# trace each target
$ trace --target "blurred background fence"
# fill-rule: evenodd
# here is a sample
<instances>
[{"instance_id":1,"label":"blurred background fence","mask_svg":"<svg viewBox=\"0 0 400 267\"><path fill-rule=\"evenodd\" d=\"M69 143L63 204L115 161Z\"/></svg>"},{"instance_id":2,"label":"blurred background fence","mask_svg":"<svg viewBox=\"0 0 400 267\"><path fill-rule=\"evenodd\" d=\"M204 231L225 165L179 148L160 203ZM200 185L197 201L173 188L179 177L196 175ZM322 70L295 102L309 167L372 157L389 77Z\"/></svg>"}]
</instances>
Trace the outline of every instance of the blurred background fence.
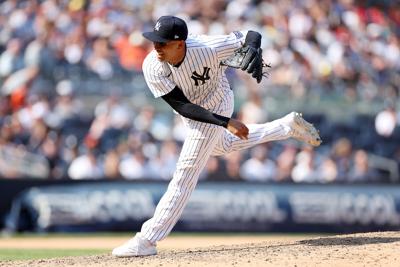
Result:
<instances>
[{"instance_id":1,"label":"blurred background fence","mask_svg":"<svg viewBox=\"0 0 400 267\"><path fill-rule=\"evenodd\" d=\"M244 72L226 70L235 94L235 116L247 123L259 123L275 119L293 110L299 111L320 130L323 143L317 150L293 141L267 143L246 151L233 153L221 158L211 158L201 176L199 184L224 181L228 189L230 182L239 182L244 186L257 183L268 192L270 186L280 197L281 188L309 185L323 192L331 188L355 190L378 184L381 191L399 189L400 135L399 90L400 86L400 9L398 1L316 0L295 1L227 0L186 1L182 0L120 1L51 0L23 1L0 1L0 167L2 202L2 222L3 228L13 200L20 204L34 195L30 189L34 184L41 187L47 184L67 184L71 186L77 181L126 182L133 185L145 181L158 182L162 185L171 178L185 134L182 123L162 100L152 98L141 72L141 63L153 46L142 38L141 32L151 29L159 15L173 14L186 19L191 34L225 34L236 30L253 29L263 34L264 59L272 65L271 76L259 85ZM399 208L396 203L392 214L397 214ZM17 197L24 190L25 197Z\"/></svg>"}]
</instances>

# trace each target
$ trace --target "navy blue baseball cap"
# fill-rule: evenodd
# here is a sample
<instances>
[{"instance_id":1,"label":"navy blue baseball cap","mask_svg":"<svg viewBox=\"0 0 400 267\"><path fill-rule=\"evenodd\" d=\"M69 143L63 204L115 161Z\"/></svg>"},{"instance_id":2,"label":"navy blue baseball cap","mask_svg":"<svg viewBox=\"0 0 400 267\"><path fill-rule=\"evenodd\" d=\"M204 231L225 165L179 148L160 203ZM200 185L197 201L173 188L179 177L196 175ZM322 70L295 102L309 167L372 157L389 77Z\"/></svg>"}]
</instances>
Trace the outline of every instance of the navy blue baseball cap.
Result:
<instances>
[{"instance_id":1,"label":"navy blue baseball cap","mask_svg":"<svg viewBox=\"0 0 400 267\"><path fill-rule=\"evenodd\" d=\"M152 32L144 32L142 35L147 39L153 42L164 43L174 40L186 40L188 35L188 29L185 21L177 17L173 16L161 16L157 21Z\"/></svg>"}]
</instances>

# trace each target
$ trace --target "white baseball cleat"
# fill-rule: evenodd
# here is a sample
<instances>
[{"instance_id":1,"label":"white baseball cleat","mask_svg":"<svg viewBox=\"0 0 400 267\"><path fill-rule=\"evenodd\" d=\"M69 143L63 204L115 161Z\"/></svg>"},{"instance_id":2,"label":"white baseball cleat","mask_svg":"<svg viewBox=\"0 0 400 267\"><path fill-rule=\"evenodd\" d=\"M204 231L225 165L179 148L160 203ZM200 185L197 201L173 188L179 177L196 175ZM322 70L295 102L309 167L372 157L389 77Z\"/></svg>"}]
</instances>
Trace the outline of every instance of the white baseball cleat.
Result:
<instances>
[{"instance_id":1,"label":"white baseball cleat","mask_svg":"<svg viewBox=\"0 0 400 267\"><path fill-rule=\"evenodd\" d=\"M293 112L292 112L282 118L284 121L290 128L291 129L289 134L294 138L298 140L306 143L316 147L320 145L322 141L318 133L318 132L313 125L304 120L301 113Z\"/></svg>"},{"instance_id":2,"label":"white baseball cleat","mask_svg":"<svg viewBox=\"0 0 400 267\"><path fill-rule=\"evenodd\" d=\"M132 257L143 256L156 255L157 253L156 246L149 241L141 237L140 236L138 232L135 236L122 245L114 249L113 248L112 255L113 255L117 257Z\"/></svg>"}]
</instances>

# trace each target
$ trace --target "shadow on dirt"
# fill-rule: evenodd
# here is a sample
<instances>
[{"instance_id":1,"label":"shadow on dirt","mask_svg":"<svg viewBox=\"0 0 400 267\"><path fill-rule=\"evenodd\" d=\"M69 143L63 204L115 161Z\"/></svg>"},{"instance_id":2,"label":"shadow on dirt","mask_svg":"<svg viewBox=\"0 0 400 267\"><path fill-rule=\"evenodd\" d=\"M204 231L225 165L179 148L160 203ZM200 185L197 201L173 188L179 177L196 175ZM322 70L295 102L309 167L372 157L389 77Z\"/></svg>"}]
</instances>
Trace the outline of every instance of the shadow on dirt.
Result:
<instances>
[{"instance_id":1,"label":"shadow on dirt","mask_svg":"<svg viewBox=\"0 0 400 267\"><path fill-rule=\"evenodd\" d=\"M375 237L332 237L304 240L298 241L299 244L307 245L312 246L333 246L337 245L346 246L356 246L369 244L390 243L396 242L400 242L400 237L381 237L377 236Z\"/></svg>"}]
</instances>

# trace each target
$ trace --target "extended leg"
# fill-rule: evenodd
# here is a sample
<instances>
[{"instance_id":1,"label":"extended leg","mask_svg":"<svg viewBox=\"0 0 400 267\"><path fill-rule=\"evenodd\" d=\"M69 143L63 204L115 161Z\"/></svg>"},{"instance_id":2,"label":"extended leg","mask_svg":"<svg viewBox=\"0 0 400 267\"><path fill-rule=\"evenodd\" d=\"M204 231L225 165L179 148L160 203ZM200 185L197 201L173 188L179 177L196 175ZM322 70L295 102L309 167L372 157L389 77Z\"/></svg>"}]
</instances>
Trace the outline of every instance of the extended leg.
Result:
<instances>
[{"instance_id":1,"label":"extended leg","mask_svg":"<svg viewBox=\"0 0 400 267\"><path fill-rule=\"evenodd\" d=\"M280 140L284 140L292 137L298 140L314 146L319 146L321 140L315 128L309 123L305 121L299 113L295 112L292 112L287 115L279 119L263 124L253 124L247 125L249 129L249 136L248 140L243 140L239 138L227 131L220 137L216 146L215 146L212 156L218 156L232 152L249 148L261 143Z\"/></svg>"}]
</instances>

